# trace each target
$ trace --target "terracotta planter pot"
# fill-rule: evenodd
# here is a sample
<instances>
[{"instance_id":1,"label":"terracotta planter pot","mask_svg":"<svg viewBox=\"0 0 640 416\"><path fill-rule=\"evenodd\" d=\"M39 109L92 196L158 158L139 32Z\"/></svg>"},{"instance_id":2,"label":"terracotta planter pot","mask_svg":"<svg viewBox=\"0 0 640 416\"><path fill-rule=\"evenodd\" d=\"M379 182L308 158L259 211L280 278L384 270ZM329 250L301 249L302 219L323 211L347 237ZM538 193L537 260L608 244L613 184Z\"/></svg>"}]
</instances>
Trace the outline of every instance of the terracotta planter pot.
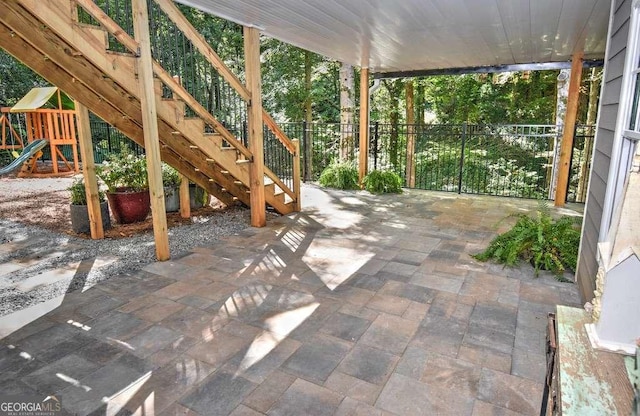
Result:
<instances>
[{"instance_id":1,"label":"terracotta planter pot","mask_svg":"<svg viewBox=\"0 0 640 416\"><path fill-rule=\"evenodd\" d=\"M90 225L87 205L76 205L70 204L70 211L72 230L76 233L90 234ZM111 226L109 211L109 207L107 201L103 201L100 205L103 229L107 231Z\"/></svg>"},{"instance_id":2,"label":"terracotta planter pot","mask_svg":"<svg viewBox=\"0 0 640 416\"><path fill-rule=\"evenodd\" d=\"M125 224L142 221L146 218L150 211L150 196L148 190L140 191L132 191L127 188L117 188L115 192L110 192L106 194L113 214L117 222L121 224Z\"/></svg>"}]
</instances>

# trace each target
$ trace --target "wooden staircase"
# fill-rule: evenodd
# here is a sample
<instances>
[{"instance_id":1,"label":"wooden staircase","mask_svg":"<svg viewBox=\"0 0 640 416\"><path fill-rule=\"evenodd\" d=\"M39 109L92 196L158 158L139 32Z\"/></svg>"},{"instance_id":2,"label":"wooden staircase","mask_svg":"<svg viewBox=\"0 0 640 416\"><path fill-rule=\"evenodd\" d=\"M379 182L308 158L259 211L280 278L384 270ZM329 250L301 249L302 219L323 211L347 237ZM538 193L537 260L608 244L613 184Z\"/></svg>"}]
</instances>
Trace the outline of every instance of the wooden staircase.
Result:
<instances>
[{"instance_id":1,"label":"wooden staircase","mask_svg":"<svg viewBox=\"0 0 640 416\"><path fill-rule=\"evenodd\" d=\"M49 81L85 105L91 111L121 131L139 145L144 146L141 97L138 79L137 42L89 0L13 0L4 3L0 19L0 46ZM229 204L239 201L246 205L251 204L249 167L254 158L250 150L219 121L198 103L175 78L154 61L153 65L161 158L224 203ZM287 138L268 115L263 113L264 124L294 158L294 169L290 178L279 178L265 165L265 202L283 215L299 210L299 152L297 143ZM201 48L209 48L184 18L170 0L156 0L157 4L170 14L186 33L190 33ZM221 62L211 62L217 70L231 82L245 100L250 100L246 88L226 67L218 68ZM99 27L78 22L78 5L99 22ZM109 33L128 49L128 53L109 51ZM171 98L162 97L167 88L172 94ZM217 58L214 52L210 51L211 59ZM186 117L187 111L196 117Z\"/></svg>"}]
</instances>

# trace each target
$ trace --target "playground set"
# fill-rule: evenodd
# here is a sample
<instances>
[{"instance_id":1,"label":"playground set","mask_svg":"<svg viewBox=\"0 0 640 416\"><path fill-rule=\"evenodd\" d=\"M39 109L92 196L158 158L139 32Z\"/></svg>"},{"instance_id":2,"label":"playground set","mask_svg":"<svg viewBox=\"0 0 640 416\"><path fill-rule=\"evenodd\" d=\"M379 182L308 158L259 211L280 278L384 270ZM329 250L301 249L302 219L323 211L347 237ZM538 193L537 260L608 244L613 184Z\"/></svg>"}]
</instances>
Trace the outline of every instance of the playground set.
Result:
<instances>
[{"instance_id":1,"label":"playground set","mask_svg":"<svg viewBox=\"0 0 640 416\"><path fill-rule=\"evenodd\" d=\"M1 107L0 126L1 136L0 151L7 151L12 155L10 163L0 168L0 176L18 171L18 177L53 177L79 173L78 143L76 132L76 113L74 109L67 108L72 101L56 87L32 88L14 107ZM24 132L13 123L12 114L18 114L24 116ZM51 164L45 163L43 159L45 155L44 148L49 145ZM68 146L70 151L66 157L63 151L63 146ZM21 153L17 152L22 149Z\"/></svg>"}]
</instances>

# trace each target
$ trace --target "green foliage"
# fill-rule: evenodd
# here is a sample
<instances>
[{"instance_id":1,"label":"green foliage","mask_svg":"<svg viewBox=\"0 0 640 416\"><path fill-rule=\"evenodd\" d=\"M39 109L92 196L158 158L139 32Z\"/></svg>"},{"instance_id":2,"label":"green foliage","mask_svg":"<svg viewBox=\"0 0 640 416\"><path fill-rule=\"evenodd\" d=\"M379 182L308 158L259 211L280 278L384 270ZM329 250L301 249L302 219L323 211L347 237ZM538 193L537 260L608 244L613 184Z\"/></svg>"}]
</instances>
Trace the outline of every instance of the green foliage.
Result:
<instances>
[{"instance_id":1,"label":"green foliage","mask_svg":"<svg viewBox=\"0 0 640 416\"><path fill-rule=\"evenodd\" d=\"M98 176L104 181L108 188L109 192L116 192L116 188L127 188L134 192L140 191L148 188L146 164L146 159L142 156L136 156L132 153L122 148L121 154L112 156L96 168Z\"/></svg>"},{"instance_id":2,"label":"green foliage","mask_svg":"<svg viewBox=\"0 0 640 416\"><path fill-rule=\"evenodd\" d=\"M363 182L365 189L370 192L375 194L388 193L402 193L402 178L394 172L389 170L373 170L364 177Z\"/></svg>"},{"instance_id":3,"label":"green foliage","mask_svg":"<svg viewBox=\"0 0 640 416\"><path fill-rule=\"evenodd\" d=\"M545 124L553 122L556 94L555 88L558 71L534 71L530 72L516 72L493 74L470 74L458 76L433 76L425 79L425 100L440 122L445 124L474 123L517 123L521 124L532 123L540 123Z\"/></svg>"},{"instance_id":4,"label":"green foliage","mask_svg":"<svg viewBox=\"0 0 640 416\"><path fill-rule=\"evenodd\" d=\"M0 167L3 167L10 164L14 159L13 154L12 156L12 151L7 149L4 149L0 150Z\"/></svg>"},{"instance_id":5,"label":"green foliage","mask_svg":"<svg viewBox=\"0 0 640 416\"><path fill-rule=\"evenodd\" d=\"M331 164L321 173L319 181L321 186L342 189L359 189L358 178L358 171L354 164L349 162L343 163L336 162Z\"/></svg>"},{"instance_id":6,"label":"green foliage","mask_svg":"<svg viewBox=\"0 0 640 416\"><path fill-rule=\"evenodd\" d=\"M14 58L2 49L0 49L0 106L12 106L32 88L40 86L47 86L50 84L36 74L27 67Z\"/></svg>"},{"instance_id":7,"label":"green foliage","mask_svg":"<svg viewBox=\"0 0 640 416\"><path fill-rule=\"evenodd\" d=\"M576 226L575 218L565 217L555 220L551 217L547 205L542 204L535 218L525 215L519 215L516 223L512 229L496 237L485 251L474 256L477 260L486 261L491 259L507 265L514 265L521 259L530 262L535 269L535 275L538 276L540 270L548 270L561 277L566 268L575 270L577 263L577 257L580 238L580 233Z\"/></svg>"},{"instance_id":8,"label":"green foliage","mask_svg":"<svg viewBox=\"0 0 640 416\"><path fill-rule=\"evenodd\" d=\"M180 175L178 171L174 168L166 163L162 162L162 179L164 187L176 187L180 185L181 181Z\"/></svg>"},{"instance_id":9,"label":"green foliage","mask_svg":"<svg viewBox=\"0 0 640 416\"><path fill-rule=\"evenodd\" d=\"M310 53L296 47L274 39L263 39L262 44L263 74L262 74L264 102L266 108L281 119L292 121L301 121L305 119L305 100L310 99L312 103L312 117L313 121L338 122L340 113L338 79L339 63L330 60L314 53ZM306 86L305 77L305 70L310 71L310 85Z\"/></svg>"},{"instance_id":10,"label":"green foliage","mask_svg":"<svg viewBox=\"0 0 640 416\"><path fill-rule=\"evenodd\" d=\"M71 186L67 189L70 193L71 205L87 205L86 191L84 182L83 177L79 177L74 180ZM99 202L101 203L105 201L105 192L99 189L98 194Z\"/></svg>"}]
</instances>

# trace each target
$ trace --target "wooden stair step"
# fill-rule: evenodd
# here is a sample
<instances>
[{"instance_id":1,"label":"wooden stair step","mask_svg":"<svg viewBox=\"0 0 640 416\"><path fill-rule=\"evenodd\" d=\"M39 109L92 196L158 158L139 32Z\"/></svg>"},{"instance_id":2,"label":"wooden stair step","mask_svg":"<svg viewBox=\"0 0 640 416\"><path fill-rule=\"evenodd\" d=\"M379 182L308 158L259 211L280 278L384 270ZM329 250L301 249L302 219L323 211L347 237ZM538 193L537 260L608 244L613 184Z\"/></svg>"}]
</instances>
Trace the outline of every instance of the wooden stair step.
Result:
<instances>
[{"instance_id":1,"label":"wooden stair step","mask_svg":"<svg viewBox=\"0 0 640 416\"><path fill-rule=\"evenodd\" d=\"M181 123L184 121L186 109L186 105L183 101L172 98L161 97L160 102L164 105L171 107L175 115L175 119L177 124Z\"/></svg>"},{"instance_id":2,"label":"wooden stair step","mask_svg":"<svg viewBox=\"0 0 640 416\"><path fill-rule=\"evenodd\" d=\"M79 27L82 27L82 30L89 34L96 39L97 43L106 50L109 46L108 33L104 30L98 27L91 25L86 25L78 24Z\"/></svg>"},{"instance_id":3,"label":"wooden stair step","mask_svg":"<svg viewBox=\"0 0 640 416\"><path fill-rule=\"evenodd\" d=\"M181 122L184 124L189 128L199 132L199 133L202 137L204 134L204 121L201 119L197 117L184 117L183 121Z\"/></svg>"}]
</instances>

